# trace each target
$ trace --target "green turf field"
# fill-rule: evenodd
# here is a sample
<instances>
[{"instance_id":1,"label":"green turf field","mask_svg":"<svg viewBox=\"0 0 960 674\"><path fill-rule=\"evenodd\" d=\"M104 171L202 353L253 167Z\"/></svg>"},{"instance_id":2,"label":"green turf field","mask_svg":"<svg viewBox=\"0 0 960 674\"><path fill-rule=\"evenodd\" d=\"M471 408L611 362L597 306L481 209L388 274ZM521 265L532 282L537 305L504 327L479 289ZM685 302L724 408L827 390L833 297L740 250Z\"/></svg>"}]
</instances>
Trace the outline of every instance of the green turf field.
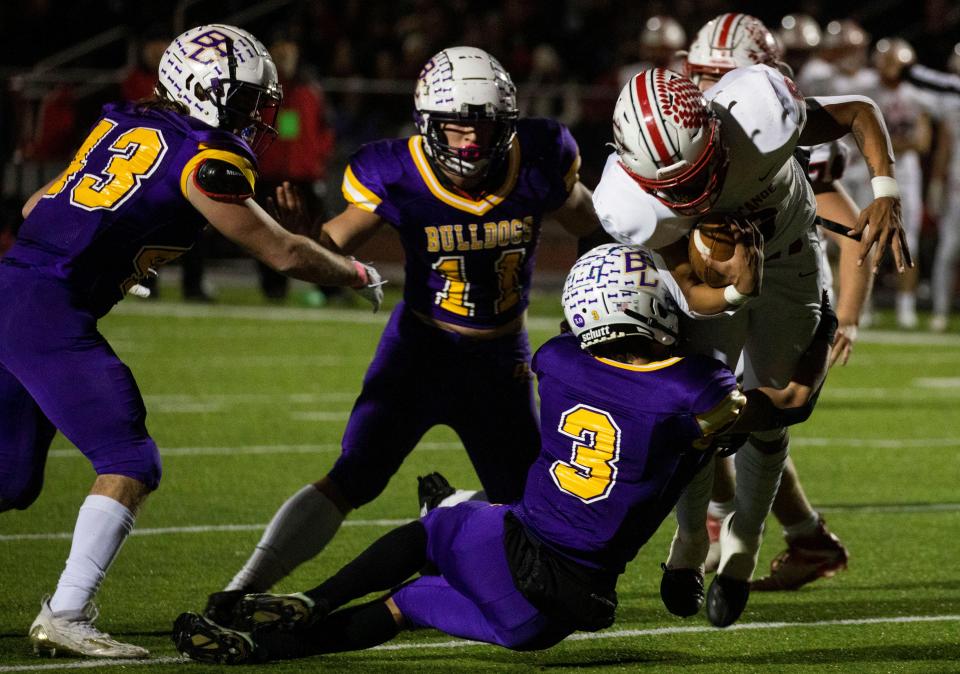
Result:
<instances>
[{"instance_id":1,"label":"green turf field","mask_svg":"<svg viewBox=\"0 0 960 674\"><path fill-rule=\"evenodd\" d=\"M672 529L670 520L643 550L621 581L619 619L613 630L576 636L547 652L526 655L460 641L432 631L405 634L384 649L267 666L268 671L305 671L325 667L335 671L482 671L506 669L687 672L790 671L960 672L960 350L960 333L939 336L878 331L864 335L849 366L833 372L812 421L795 430L793 454L807 490L851 552L850 570L792 593L755 594L739 624L727 630L713 629L702 615L685 621L669 616L659 601L660 560L664 559ZM340 435L386 317L355 310L193 305L128 301L101 328L136 375L147 402L149 426L164 455L164 481L147 506L100 592L101 628L152 650L153 660L128 668L150 672L204 668L178 662L167 632L179 611L202 608L207 593L220 589L246 558L275 509L299 487L322 476L337 456ZM49 457L45 490L31 510L0 515L0 672L98 666L81 660L40 661L32 655L25 634L44 594L52 591L66 557L75 515L94 475L88 462L59 435ZM313 586L389 527L416 516L415 476L440 467L456 485L476 484L452 431L434 429L377 501L353 514L327 551L278 586L287 592ZM552 335L560 314L553 296L534 303L531 337L536 346ZM779 530L771 520L760 568L783 547Z\"/></svg>"}]
</instances>

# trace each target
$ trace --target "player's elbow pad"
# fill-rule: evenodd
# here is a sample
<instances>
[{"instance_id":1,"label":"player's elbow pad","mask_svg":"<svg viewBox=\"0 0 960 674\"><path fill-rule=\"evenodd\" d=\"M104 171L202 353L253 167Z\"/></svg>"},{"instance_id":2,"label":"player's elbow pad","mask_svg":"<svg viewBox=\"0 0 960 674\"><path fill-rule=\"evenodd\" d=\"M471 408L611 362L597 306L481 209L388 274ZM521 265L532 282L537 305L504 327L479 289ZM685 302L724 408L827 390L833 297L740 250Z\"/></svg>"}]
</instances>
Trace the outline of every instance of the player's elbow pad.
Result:
<instances>
[{"instance_id":1,"label":"player's elbow pad","mask_svg":"<svg viewBox=\"0 0 960 674\"><path fill-rule=\"evenodd\" d=\"M240 202L254 196L254 186L248 175L235 165L217 158L207 158L200 163L194 174L194 183L201 192L208 197L215 200L233 202Z\"/></svg>"}]
</instances>

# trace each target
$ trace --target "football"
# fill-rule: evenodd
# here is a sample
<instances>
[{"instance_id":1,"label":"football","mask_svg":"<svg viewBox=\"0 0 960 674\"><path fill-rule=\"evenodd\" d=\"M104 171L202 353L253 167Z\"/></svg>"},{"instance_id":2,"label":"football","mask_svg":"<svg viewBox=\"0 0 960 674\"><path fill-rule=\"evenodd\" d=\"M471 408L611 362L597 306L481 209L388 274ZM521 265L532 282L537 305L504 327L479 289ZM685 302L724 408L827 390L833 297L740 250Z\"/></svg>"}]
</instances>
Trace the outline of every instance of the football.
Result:
<instances>
[{"instance_id":1,"label":"football","mask_svg":"<svg viewBox=\"0 0 960 674\"><path fill-rule=\"evenodd\" d=\"M708 255L718 261L727 261L733 256L735 243L732 220L722 219L718 221L705 219L698 222L689 234L688 255L693 271L698 278L712 287L718 288L727 285L724 277L714 271L707 268L703 256Z\"/></svg>"}]
</instances>

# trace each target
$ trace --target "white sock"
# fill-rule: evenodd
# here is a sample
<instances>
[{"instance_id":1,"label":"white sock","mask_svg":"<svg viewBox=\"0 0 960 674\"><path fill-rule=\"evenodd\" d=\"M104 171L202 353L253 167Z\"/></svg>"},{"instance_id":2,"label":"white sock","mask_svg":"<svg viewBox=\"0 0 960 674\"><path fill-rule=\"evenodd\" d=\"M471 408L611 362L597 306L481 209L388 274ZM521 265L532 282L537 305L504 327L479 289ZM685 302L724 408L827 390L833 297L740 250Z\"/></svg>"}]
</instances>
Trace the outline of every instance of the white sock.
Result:
<instances>
[{"instance_id":1,"label":"white sock","mask_svg":"<svg viewBox=\"0 0 960 674\"><path fill-rule=\"evenodd\" d=\"M911 312L915 311L916 303L916 294L912 291L897 291L895 301L897 310L901 312L906 311Z\"/></svg>"},{"instance_id":2,"label":"white sock","mask_svg":"<svg viewBox=\"0 0 960 674\"><path fill-rule=\"evenodd\" d=\"M772 507L788 452L787 447L773 454L761 453L754 445L752 437L735 455L736 471L736 486L735 513L726 520L721 535L721 559L717 572L741 580L749 580L756 566L765 520ZM763 440L770 442L776 433L764 434Z\"/></svg>"},{"instance_id":3,"label":"white sock","mask_svg":"<svg viewBox=\"0 0 960 674\"><path fill-rule=\"evenodd\" d=\"M250 558L225 589L230 590L245 589L254 592L265 592L300 565L320 553L337 532L343 522L344 516L332 501L311 483L304 487L286 501L272 518Z\"/></svg>"},{"instance_id":4,"label":"white sock","mask_svg":"<svg viewBox=\"0 0 960 674\"><path fill-rule=\"evenodd\" d=\"M712 488L714 473L714 463L712 459L708 464L703 467L683 491L676 507L676 515L678 527L672 542L666 565L669 569L682 568L699 568L705 560L709 547L709 540L706 527L707 505Z\"/></svg>"},{"instance_id":5,"label":"white sock","mask_svg":"<svg viewBox=\"0 0 960 674\"><path fill-rule=\"evenodd\" d=\"M88 495L79 511L75 527L69 556L50 604L51 612L69 611L80 612L96 593L107 571L134 525L135 516L128 508L112 498L101 495Z\"/></svg>"},{"instance_id":6,"label":"white sock","mask_svg":"<svg viewBox=\"0 0 960 674\"><path fill-rule=\"evenodd\" d=\"M453 494L441 500L436 507L451 507L463 502L472 501L487 501L486 492L482 490L478 491L474 490L463 490L457 489Z\"/></svg>"},{"instance_id":7,"label":"white sock","mask_svg":"<svg viewBox=\"0 0 960 674\"><path fill-rule=\"evenodd\" d=\"M734 511L736 503L736 499L734 498L728 501L720 502L710 500L707 512L709 516L714 519L721 520Z\"/></svg>"},{"instance_id":8,"label":"white sock","mask_svg":"<svg viewBox=\"0 0 960 674\"><path fill-rule=\"evenodd\" d=\"M818 511L812 510L809 516L805 519L795 524L783 527L784 534L785 538L790 539L802 538L812 536L818 530L820 519Z\"/></svg>"}]
</instances>

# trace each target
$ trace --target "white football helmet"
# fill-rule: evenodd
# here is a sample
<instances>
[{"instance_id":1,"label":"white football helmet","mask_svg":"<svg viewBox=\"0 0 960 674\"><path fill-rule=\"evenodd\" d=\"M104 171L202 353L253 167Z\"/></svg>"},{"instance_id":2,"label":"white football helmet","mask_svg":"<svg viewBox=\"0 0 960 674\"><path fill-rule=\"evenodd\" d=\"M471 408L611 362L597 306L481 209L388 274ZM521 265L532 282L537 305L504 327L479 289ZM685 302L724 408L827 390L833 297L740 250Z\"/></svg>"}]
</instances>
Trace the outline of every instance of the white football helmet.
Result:
<instances>
[{"instance_id":1,"label":"white football helmet","mask_svg":"<svg viewBox=\"0 0 960 674\"><path fill-rule=\"evenodd\" d=\"M663 15L655 15L647 19L640 37L640 43L641 49L663 49L674 51L684 48L686 44L686 34L683 28L677 20L669 16Z\"/></svg>"},{"instance_id":2,"label":"white football helmet","mask_svg":"<svg viewBox=\"0 0 960 674\"><path fill-rule=\"evenodd\" d=\"M614 144L623 168L643 189L682 215L697 215L706 213L717 200L726 174L727 152L720 139L720 121L711 112L702 94L692 81L667 69L655 68L637 74L625 85L615 105L613 124Z\"/></svg>"},{"instance_id":3,"label":"white football helmet","mask_svg":"<svg viewBox=\"0 0 960 674\"><path fill-rule=\"evenodd\" d=\"M799 13L797 14L788 14L781 19L781 25L778 36L780 42L787 51L810 51L819 47L822 40L821 30L817 22L810 15Z\"/></svg>"},{"instance_id":4,"label":"white football helmet","mask_svg":"<svg viewBox=\"0 0 960 674\"><path fill-rule=\"evenodd\" d=\"M638 335L665 345L672 345L677 341L678 316L675 306L647 250L641 247L615 243L609 243L596 247L578 259L567 276L564 286L562 300L566 321L584 349L599 344Z\"/></svg>"},{"instance_id":5,"label":"white football helmet","mask_svg":"<svg viewBox=\"0 0 960 674\"><path fill-rule=\"evenodd\" d=\"M884 38L877 41L873 54L873 66L883 75L895 79L899 77L903 69L916 63L917 57L915 50L907 41L897 37Z\"/></svg>"},{"instance_id":6,"label":"white football helmet","mask_svg":"<svg viewBox=\"0 0 960 674\"><path fill-rule=\"evenodd\" d=\"M703 74L719 77L733 69L758 64L764 64L776 67L782 56L780 48L774 36L760 20L752 16L739 13L725 13L707 22L698 32L686 57L685 74L696 83Z\"/></svg>"},{"instance_id":7,"label":"white football helmet","mask_svg":"<svg viewBox=\"0 0 960 674\"><path fill-rule=\"evenodd\" d=\"M161 58L157 94L184 105L191 116L212 126L233 132L248 142L256 153L261 153L276 135L273 125L282 96L275 65L263 44L247 31L223 24L210 24L192 28L174 39Z\"/></svg>"},{"instance_id":8,"label":"white football helmet","mask_svg":"<svg viewBox=\"0 0 960 674\"><path fill-rule=\"evenodd\" d=\"M479 48L459 46L442 50L428 61L419 74L415 94L415 118L420 134L426 139L426 152L445 169L464 177L482 176L508 153L515 134L518 115L515 86L509 74L493 56ZM442 127L447 122L468 125L488 122L495 125L489 141L482 147L454 148L449 145Z\"/></svg>"},{"instance_id":9,"label":"white football helmet","mask_svg":"<svg viewBox=\"0 0 960 674\"><path fill-rule=\"evenodd\" d=\"M947 65L948 69L954 73L960 74L960 43L957 43L951 52Z\"/></svg>"}]
</instances>

